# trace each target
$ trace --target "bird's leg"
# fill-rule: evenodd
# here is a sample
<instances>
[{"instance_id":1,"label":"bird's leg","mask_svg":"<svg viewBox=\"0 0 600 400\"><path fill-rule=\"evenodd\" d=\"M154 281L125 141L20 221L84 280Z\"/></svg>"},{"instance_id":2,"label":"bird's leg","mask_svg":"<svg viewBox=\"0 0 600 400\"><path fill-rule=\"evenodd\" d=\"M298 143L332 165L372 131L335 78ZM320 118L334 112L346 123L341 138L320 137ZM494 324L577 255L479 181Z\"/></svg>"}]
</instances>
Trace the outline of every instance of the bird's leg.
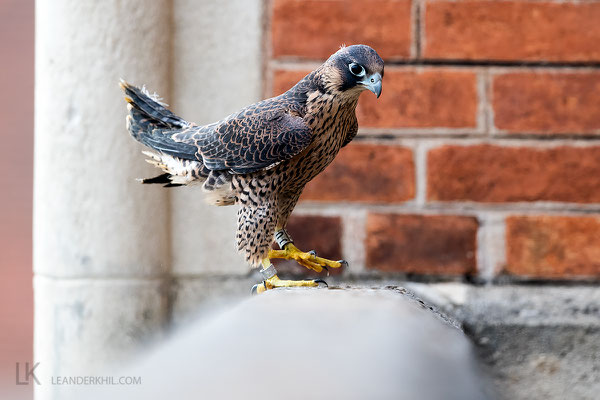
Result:
<instances>
[{"instance_id":1,"label":"bird's leg","mask_svg":"<svg viewBox=\"0 0 600 400\"><path fill-rule=\"evenodd\" d=\"M307 252L303 252L294 245L292 239L287 233L285 229L280 229L275 234L276 240L281 250L270 250L268 254L268 258L275 258L292 259L304 266L317 272L321 272L323 269L334 268L338 268L349 264L344 260L334 261L319 257L318 257L314 251Z\"/></svg>"},{"instance_id":2,"label":"bird's leg","mask_svg":"<svg viewBox=\"0 0 600 400\"><path fill-rule=\"evenodd\" d=\"M292 280L282 280L277 276L277 272L268 257L262 260L263 269L259 270L263 276L264 280L261 284L254 285L252 289L252 293L261 293L267 290L282 287L318 287L320 284L326 286L328 285L321 279L296 281Z\"/></svg>"}]
</instances>

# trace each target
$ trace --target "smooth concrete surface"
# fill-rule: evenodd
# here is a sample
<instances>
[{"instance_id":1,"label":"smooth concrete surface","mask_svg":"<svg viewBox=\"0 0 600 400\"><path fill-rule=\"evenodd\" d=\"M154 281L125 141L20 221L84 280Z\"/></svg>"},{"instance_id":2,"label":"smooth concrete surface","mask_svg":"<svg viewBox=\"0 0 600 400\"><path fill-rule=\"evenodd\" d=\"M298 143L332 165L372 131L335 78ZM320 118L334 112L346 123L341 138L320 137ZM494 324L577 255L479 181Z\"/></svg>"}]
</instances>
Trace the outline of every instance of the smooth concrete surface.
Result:
<instances>
[{"instance_id":1,"label":"smooth concrete surface","mask_svg":"<svg viewBox=\"0 0 600 400\"><path fill-rule=\"evenodd\" d=\"M484 363L501 398L513 400L596 400L600 391L600 287L596 285L577 285L573 286L557 285L528 285L524 286L508 285L478 287L460 283L419 284L411 283L406 286L460 322L466 332L476 344L477 354Z\"/></svg>"},{"instance_id":2,"label":"smooth concrete surface","mask_svg":"<svg viewBox=\"0 0 600 400\"><path fill-rule=\"evenodd\" d=\"M106 399L128 399L133 398L156 399L174 398L181 399L213 398L234 399L365 399L480 400L490 398L473 357L471 344L461 331L446 323L428 308L400 290L349 289L310 289L276 290L247 299L227 311L206 319L202 319L173 335L168 342L151 352L142 361L123 370L112 371L112 376L141 376L141 385L118 386L74 387L73 398Z\"/></svg>"}]
</instances>

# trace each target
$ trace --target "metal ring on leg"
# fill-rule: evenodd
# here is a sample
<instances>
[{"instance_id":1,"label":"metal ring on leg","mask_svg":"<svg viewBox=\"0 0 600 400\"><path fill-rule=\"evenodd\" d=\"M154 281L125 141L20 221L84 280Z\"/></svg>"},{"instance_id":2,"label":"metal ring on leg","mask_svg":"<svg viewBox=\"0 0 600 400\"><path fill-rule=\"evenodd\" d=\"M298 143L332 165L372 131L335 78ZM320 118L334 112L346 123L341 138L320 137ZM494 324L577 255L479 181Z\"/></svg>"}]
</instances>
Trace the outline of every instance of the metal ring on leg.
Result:
<instances>
[{"instance_id":1,"label":"metal ring on leg","mask_svg":"<svg viewBox=\"0 0 600 400\"><path fill-rule=\"evenodd\" d=\"M260 270L261 275L263 276L264 280L267 280L271 278L277 274L277 272L273 264L270 264L269 267L265 268Z\"/></svg>"},{"instance_id":2,"label":"metal ring on leg","mask_svg":"<svg viewBox=\"0 0 600 400\"><path fill-rule=\"evenodd\" d=\"M294 242L285 229L281 229L275 233L275 239L280 249L284 249L284 246L290 243Z\"/></svg>"}]
</instances>

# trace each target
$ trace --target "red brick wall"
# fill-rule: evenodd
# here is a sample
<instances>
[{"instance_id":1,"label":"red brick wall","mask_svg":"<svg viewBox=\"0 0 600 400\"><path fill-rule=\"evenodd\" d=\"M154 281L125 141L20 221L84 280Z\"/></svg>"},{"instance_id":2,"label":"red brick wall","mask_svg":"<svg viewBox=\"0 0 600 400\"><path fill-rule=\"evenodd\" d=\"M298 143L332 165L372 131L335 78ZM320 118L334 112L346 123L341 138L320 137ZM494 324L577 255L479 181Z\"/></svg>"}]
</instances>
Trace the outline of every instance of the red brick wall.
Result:
<instances>
[{"instance_id":1,"label":"red brick wall","mask_svg":"<svg viewBox=\"0 0 600 400\"><path fill-rule=\"evenodd\" d=\"M332 248L352 263L348 273L401 273L440 276L466 276L487 281L504 274L514 279L600 279L600 76L600 1L380 0L268 0L267 4L266 95L276 95L286 90L343 44L365 43L375 48L387 63L381 99L366 92L362 97L357 111L361 132L324 173L308 185L296 214L322 219L320 223L292 223L290 231L318 248L320 243L340 243ZM326 230L317 227L328 219L338 228Z\"/></svg>"}]
</instances>

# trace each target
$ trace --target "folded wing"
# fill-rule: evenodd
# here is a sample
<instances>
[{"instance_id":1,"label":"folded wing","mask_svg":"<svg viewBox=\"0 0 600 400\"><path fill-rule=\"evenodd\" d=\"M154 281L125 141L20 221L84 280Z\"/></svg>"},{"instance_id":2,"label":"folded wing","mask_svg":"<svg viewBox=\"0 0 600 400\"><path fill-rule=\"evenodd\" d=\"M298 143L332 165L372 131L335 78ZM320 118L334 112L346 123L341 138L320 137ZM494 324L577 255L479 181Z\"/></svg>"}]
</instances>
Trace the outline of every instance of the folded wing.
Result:
<instances>
[{"instance_id":1,"label":"folded wing","mask_svg":"<svg viewBox=\"0 0 600 400\"><path fill-rule=\"evenodd\" d=\"M268 168L293 157L303 151L312 142L312 133L301 117L289 112L285 106L270 104L268 100L256 104L221 122L174 134L172 140L188 145L194 144L198 149L198 153L202 156L205 166L212 170L227 170L237 174L249 173Z\"/></svg>"}]
</instances>

